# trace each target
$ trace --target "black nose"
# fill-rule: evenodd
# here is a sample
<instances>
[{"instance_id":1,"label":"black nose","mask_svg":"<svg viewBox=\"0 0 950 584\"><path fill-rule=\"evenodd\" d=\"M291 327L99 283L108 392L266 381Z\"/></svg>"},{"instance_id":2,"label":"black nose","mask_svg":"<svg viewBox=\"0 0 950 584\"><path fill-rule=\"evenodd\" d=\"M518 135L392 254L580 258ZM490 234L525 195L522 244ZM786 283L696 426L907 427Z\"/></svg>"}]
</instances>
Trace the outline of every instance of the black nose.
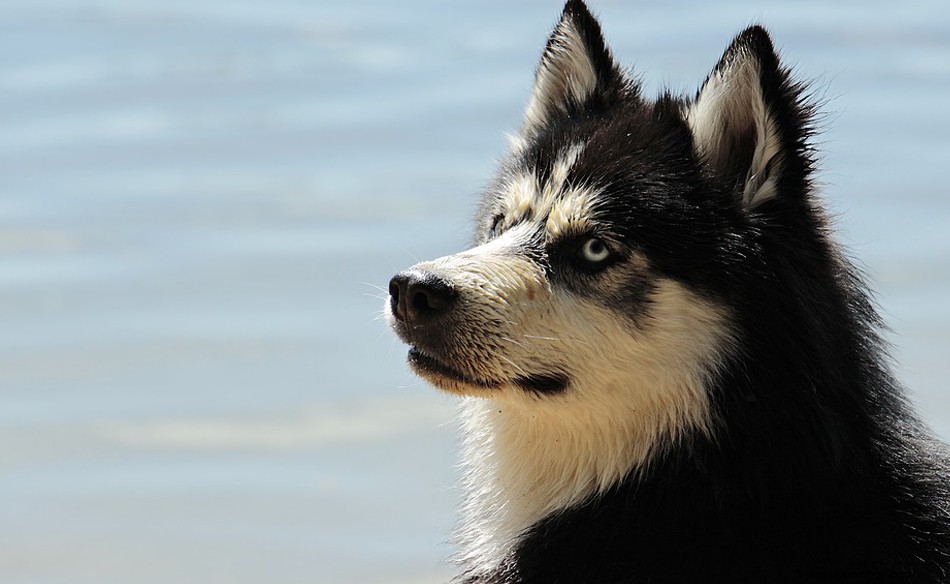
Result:
<instances>
[{"instance_id":1,"label":"black nose","mask_svg":"<svg viewBox=\"0 0 950 584\"><path fill-rule=\"evenodd\" d=\"M400 273L393 277L389 284L390 301L392 312L396 319L403 322L419 322L426 319L431 319L449 311L457 298L458 294L446 280L432 273L418 270L410 270Z\"/></svg>"}]
</instances>

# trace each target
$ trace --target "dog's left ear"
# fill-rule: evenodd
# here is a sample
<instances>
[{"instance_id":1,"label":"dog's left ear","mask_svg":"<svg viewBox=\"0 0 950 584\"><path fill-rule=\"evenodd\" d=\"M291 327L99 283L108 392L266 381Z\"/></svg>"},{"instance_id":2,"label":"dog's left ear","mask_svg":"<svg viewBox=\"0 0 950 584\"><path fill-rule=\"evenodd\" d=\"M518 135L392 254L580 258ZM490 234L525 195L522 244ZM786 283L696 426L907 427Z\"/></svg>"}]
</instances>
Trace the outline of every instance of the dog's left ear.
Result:
<instances>
[{"instance_id":1,"label":"dog's left ear","mask_svg":"<svg viewBox=\"0 0 950 584\"><path fill-rule=\"evenodd\" d=\"M616 86L621 75L605 43L599 24L582 0L567 0L559 22L550 36L537 69L531 98L525 113L523 132L527 134L537 132L558 116L571 114L597 105L597 101L606 99Z\"/></svg>"},{"instance_id":2,"label":"dog's left ear","mask_svg":"<svg viewBox=\"0 0 950 584\"><path fill-rule=\"evenodd\" d=\"M760 26L751 26L737 36L708 77L687 111L687 121L693 133L695 149L717 177L725 181L730 188L734 187L740 203L748 211L777 196L793 196L804 193L811 166L806 141L810 133L811 108L801 102L802 87L790 80L789 72L781 66L768 33Z\"/></svg>"}]
</instances>

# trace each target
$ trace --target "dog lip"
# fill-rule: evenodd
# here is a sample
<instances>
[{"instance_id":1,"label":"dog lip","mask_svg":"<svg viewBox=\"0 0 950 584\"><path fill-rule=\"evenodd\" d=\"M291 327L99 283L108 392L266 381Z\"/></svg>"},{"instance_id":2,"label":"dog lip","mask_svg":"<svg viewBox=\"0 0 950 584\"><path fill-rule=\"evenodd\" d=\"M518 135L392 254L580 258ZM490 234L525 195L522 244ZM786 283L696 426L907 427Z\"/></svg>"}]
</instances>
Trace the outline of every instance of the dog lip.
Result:
<instances>
[{"instance_id":1,"label":"dog lip","mask_svg":"<svg viewBox=\"0 0 950 584\"><path fill-rule=\"evenodd\" d=\"M500 382L473 378L447 365L438 359L424 352L416 347L410 347L408 354L408 361L415 368L422 372L443 376L474 386L493 389L499 386ZM564 391L569 383L569 378L564 375L556 373L552 374L534 374L515 377L510 382L524 390L547 395L553 395Z\"/></svg>"},{"instance_id":2,"label":"dog lip","mask_svg":"<svg viewBox=\"0 0 950 584\"><path fill-rule=\"evenodd\" d=\"M496 388L499 384L498 382L476 379L462 373L446 365L437 359L415 347L410 347L408 354L408 361L412 366L425 372L437 374L447 377L472 385L487 388Z\"/></svg>"},{"instance_id":3,"label":"dog lip","mask_svg":"<svg viewBox=\"0 0 950 584\"><path fill-rule=\"evenodd\" d=\"M565 376L560 374L549 374L547 375L535 375L519 376L513 380L516 385L526 390L548 395L560 393L566 389L570 380Z\"/></svg>"}]
</instances>

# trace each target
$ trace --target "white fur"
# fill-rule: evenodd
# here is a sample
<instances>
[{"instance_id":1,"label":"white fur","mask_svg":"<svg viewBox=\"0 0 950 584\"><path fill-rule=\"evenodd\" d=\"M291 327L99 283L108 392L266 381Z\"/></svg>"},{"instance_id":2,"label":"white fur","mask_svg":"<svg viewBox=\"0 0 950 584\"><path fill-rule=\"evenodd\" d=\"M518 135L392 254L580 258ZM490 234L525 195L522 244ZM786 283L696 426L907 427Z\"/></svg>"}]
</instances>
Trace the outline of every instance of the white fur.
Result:
<instances>
[{"instance_id":1,"label":"white fur","mask_svg":"<svg viewBox=\"0 0 950 584\"><path fill-rule=\"evenodd\" d=\"M724 67L713 72L701 90L696 100L687 110L687 120L693 132L698 152L715 168L720 168L727 164L726 159L731 153L730 143L735 137L751 129L756 137L754 152L743 190L743 202L747 208L752 208L777 195L776 184L781 165L780 154L781 148L779 130L764 101L761 90L759 62L751 55L743 51Z\"/></svg>"},{"instance_id":2,"label":"white fur","mask_svg":"<svg viewBox=\"0 0 950 584\"><path fill-rule=\"evenodd\" d=\"M549 240L553 240L567 233L580 233L590 228L593 224L592 216L593 210L593 205L597 192L589 188L579 187L573 189L555 202L547 215L546 224L546 233Z\"/></svg>"}]
</instances>

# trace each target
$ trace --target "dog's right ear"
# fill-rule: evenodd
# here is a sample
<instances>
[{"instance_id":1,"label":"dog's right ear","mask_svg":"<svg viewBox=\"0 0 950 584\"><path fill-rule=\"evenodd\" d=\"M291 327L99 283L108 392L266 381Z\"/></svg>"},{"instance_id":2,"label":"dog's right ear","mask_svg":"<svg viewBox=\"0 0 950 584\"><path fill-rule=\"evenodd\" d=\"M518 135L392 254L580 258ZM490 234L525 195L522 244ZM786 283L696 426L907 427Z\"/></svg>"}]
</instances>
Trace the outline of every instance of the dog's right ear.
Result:
<instances>
[{"instance_id":1,"label":"dog's right ear","mask_svg":"<svg viewBox=\"0 0 950 584\"><path fill-rule=\"evenodd\" d=\"M532 95L526 110L522 133L527 136L537 133L558 116L569 115L584 108L590 109L596 100L606 99L617 84L622 75L604 41L599 24L582 0L569 0L565 6L560 20L549 39L537 69Z\"/></svg>"}]
</instances>

